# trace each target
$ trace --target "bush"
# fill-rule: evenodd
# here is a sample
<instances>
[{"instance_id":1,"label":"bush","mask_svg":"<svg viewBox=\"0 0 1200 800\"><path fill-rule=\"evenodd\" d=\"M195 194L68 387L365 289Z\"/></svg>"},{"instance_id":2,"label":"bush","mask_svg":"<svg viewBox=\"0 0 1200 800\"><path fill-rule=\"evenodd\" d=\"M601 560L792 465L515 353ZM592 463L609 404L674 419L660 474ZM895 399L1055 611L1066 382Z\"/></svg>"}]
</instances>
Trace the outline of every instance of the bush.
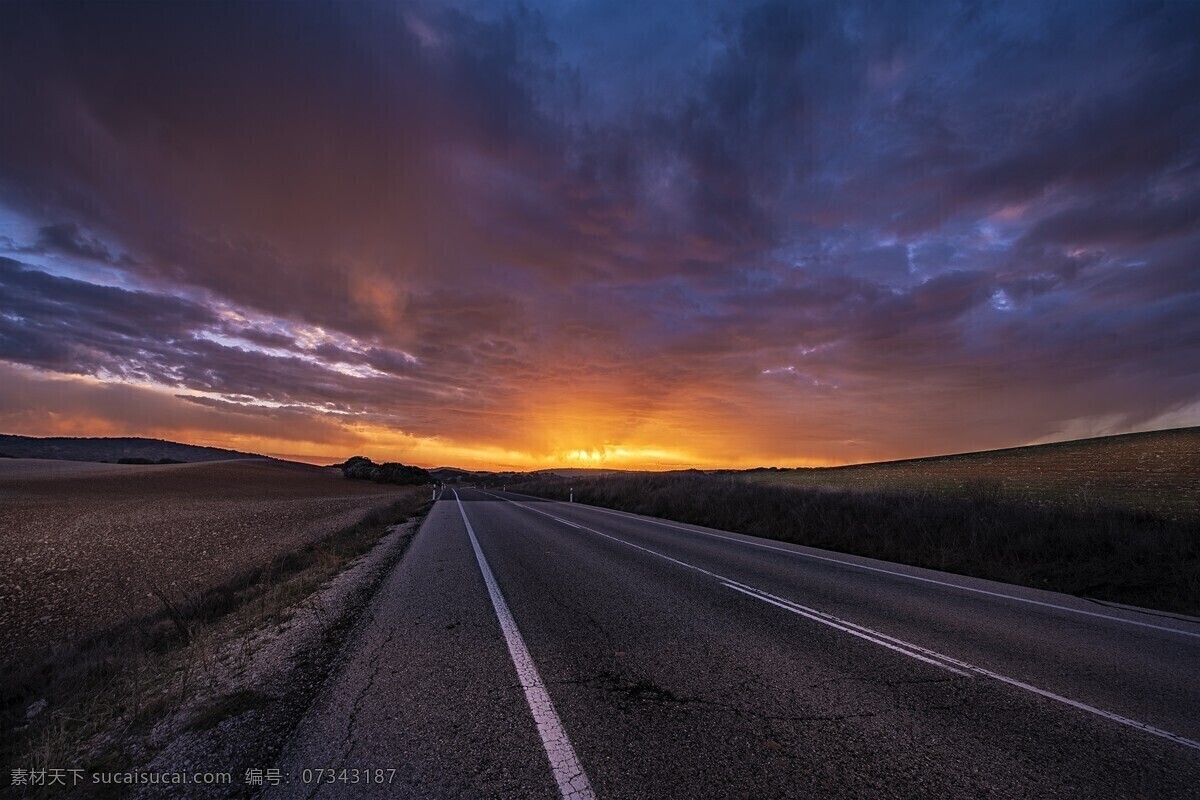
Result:
<instances>
[{"instance_id":1,"label":"bush","mask_svg":"<svg viewBox=\"0 0 1200 800\"><path fill-rule=\"evenodd\" d=\"M343 475L350 479L369 480L379 483L402 485L421 485L434 482L434 478L425 469L394 462L376 464L366 457L356 456L347 460L342 466Z\"/></svg>"}]
</instances>

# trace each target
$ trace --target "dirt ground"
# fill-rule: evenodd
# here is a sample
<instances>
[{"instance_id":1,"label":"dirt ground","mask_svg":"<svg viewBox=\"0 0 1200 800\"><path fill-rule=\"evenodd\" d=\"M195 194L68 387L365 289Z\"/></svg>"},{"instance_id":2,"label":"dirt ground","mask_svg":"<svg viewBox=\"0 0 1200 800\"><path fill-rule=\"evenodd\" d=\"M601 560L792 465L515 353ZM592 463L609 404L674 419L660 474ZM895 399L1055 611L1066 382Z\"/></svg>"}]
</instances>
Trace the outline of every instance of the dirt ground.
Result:
<instances>
[{"instance_id":1,"label":"dirt ground","mask_svg":"<svg viewBox=\"0 0 1200 800\"><path fill-rule=\"evenodd\" d=\"M370 509L417 490L343 479L336 470L294 463L244 460L173 465L140 466L23 459L0 459L0 662L43 648L158 609L149 585L156 584L174 596L212 586L355 522Z\"/></svg>"},{"instance_id":2,"label":"dirt ground","mask_svg":"<svg viewBox=\"0 0 1200 800\"><path fill-rule=\"evenodd\" d=\"M1174 518L1200 518L1200 427L1108 437L971 454L832 468L821 468L748 473L750 480L803 486L879 490L976 490L983 485L1016 499L1078 507L1114 506L1137 509Z\"/></svg>"}]
</instances>

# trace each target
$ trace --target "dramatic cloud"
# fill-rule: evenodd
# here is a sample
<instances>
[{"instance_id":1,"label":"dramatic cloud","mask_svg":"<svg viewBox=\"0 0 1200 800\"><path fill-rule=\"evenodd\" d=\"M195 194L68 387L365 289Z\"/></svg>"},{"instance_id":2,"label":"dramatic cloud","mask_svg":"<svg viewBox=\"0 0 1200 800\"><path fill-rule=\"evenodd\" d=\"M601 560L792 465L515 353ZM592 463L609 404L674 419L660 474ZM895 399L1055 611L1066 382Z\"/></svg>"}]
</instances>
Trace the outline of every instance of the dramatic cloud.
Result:
<instances>
[{"instance_id":1,"label":"dramatic cloud","mask_svg":"<svg viewBox=\"0 0 1200 800\"><path fill-rule=\"evenodd\" d=\"M1200 8L1193 3L745 3L502 3L424 2L8 3L0 14L0 344L7 365L0 424L16 433L120 431L245 444L322 459L362 449L380 457L486 466L597 463L656 466L839 462L1001 446L1071 435L1200 422L1200 269Z\"/></svg>"}]
</instances>

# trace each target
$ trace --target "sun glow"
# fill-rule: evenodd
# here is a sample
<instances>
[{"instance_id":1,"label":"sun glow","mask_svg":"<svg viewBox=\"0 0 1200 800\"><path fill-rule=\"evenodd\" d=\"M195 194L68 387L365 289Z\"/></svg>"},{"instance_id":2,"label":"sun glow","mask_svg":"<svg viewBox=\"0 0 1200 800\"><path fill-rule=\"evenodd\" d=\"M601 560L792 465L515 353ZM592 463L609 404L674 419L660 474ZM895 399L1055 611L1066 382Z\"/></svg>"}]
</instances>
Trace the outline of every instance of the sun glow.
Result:
<instances>
[{"instance_id":1,"label":"sun glow","mask_svg":"<svg viewBox=\"0 0 1200 800\"><path fill-rule=\"evenodd\" d=\"M511 413L485 437L477 437L469 425L432 434L404 430L402 420L392 426L308 404L289 404L210 392L187 391L118 377L53 376L28 368L14 370L10 380L27 400L36 400L37 410L6 414L0 411L0 426L34 436L140 436L270 455L318 464L338 463L353 455L365 455L377 461L396 461L426 467L448 466L491 471L524 471L555 468L645 470L744 468L768 465L817 465L812 457L781 458L762 448L744 448L729 432L696 432L702 421L667 406L633 417L615 397L577 401L575 405L548 402L543 392L520 413Z\"/></svg>"}]
</instances>

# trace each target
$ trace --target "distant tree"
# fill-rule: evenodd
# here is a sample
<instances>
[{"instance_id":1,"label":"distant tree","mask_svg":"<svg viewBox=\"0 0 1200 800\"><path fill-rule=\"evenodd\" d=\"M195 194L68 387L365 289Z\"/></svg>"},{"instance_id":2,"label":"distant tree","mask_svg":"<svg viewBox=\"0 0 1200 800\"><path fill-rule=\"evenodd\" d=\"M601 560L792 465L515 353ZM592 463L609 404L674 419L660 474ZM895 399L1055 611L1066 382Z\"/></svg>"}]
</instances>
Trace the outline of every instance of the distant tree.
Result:
<instances>
[{"instance_id":1,"label":"distant tree","mask_svg":"<svg viewBox=\"0 0 1200 800\"><path fill-rule=\"evenodd\" d=\"M343 475L348 478L358 479L373 480L374 474L375 464L368 458L360 456L356 456L346 460L342 466Z\"/></svg>"},{"instance_id":2,"label":"distant tree","mask_svg":"<svg viewBox=\"0 0 1200 800\"><path fill-rule=\"evenodd\" d=\"M347 460L342 467L343 475L347 478L402 485L420 485L435 482L433 476L424 469L395 462L376 464L367 457L356 456Z\"/></svg>"}]
</instances>

